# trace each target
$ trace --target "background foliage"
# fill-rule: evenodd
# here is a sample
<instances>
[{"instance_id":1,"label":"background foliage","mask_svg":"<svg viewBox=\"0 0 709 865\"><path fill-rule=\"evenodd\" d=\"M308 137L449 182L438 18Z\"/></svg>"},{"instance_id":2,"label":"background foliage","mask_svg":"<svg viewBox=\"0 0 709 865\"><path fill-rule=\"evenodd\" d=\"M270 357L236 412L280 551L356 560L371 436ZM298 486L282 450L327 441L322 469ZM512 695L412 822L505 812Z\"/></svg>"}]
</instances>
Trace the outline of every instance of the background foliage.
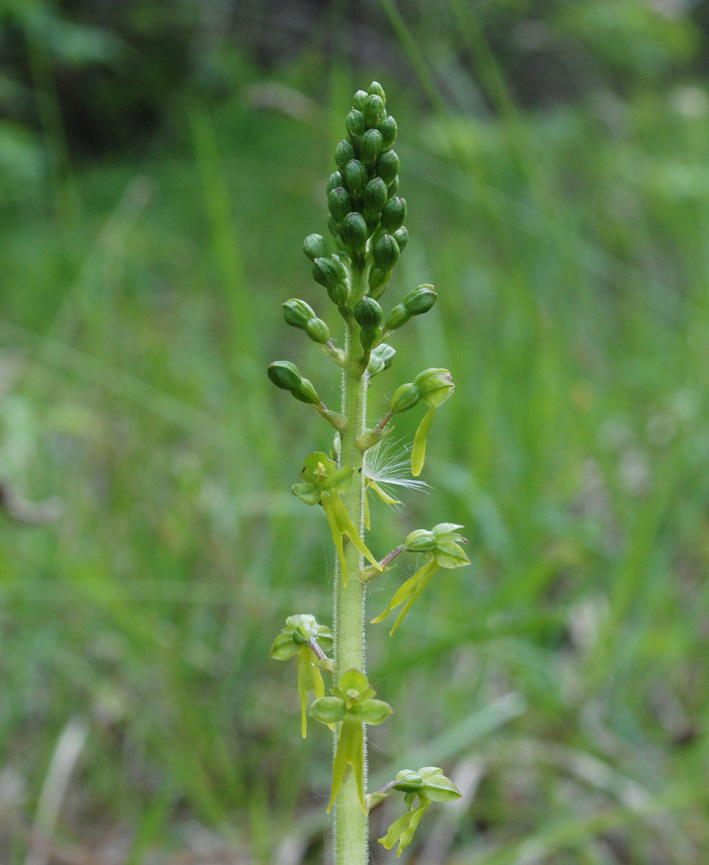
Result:
<instances>
[{"instance_id":1,"label":"background foliage","mask_svg":"<svg viewBox=\"0 0 709 865\"><path fill-rule=\"evenodd\" d=\"M383 553L414 527L448 519L467 525L473 567L443 575L438 592L422 598L389 647L383 632L371 631L370 678L397 718L375 735L371 772L440 760L464 793L461 804L427 817L422 840L400 860L457 865L698 865L707 861L709 460L709 339L707 3L631 0L376 2L51 2L4 0L0 5L0 248L3 276L0 319L0 602L2 693L0 708L0 861L11 863L313 863L321 861L330 743L314 734L301 743L293 671L268 661L269 644L289 613L308 610L330 621L325 523L289 494L305 450L329 445L325 426L268 385L264 366L276 356L292 357L324 396L335 391L312 347L283 324L278 304L293 295L324 308L299 247L305 234L325 227L324 184L353 89L382 80L399 122L402 191L409 203L411 239L391 292L400 297L420 281L434 282L441 297L423 333L413 323L401 337L390 390L434 362L452 369L459 388L437 421L425 477L438 488L433 514L425 496L411 496L401 514L377 512L369 546ZM403 415L396 434L412 433Z\"/></svg>"}]
</instances>

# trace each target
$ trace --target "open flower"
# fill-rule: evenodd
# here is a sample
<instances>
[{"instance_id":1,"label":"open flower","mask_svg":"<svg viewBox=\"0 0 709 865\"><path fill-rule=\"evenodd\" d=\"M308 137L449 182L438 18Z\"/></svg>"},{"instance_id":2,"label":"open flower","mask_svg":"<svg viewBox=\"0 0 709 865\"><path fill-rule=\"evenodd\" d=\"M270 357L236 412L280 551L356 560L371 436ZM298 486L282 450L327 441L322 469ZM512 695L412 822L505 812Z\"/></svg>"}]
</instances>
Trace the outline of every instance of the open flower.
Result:
<instances>
[{"instance_id":1,"label":"open flower","mask_svg":"<svg viewBox=\"0 0 709 865\"><path fill-rule=\"evenodd\" d=\"M320 698L314 701L310 710L312 717L324 724L330 725L341 722L336 753L333 766L333 780L331 796L327 810L329 814L343 782L348 765L352 766L362 808L365 809L364 794L364 724L375 725L383 723L393 711L385 701L373 699L375 692L369 684L366 675L354 669L344 673L331 692L333 696Z\"/></svg>"},{"instance_id":2,"label":"open flower","mask_svg":"<svg viewBox=\"0 0 709 865\"><path fill-rule=\"evenodd\" d=\"M276 638L272 644L270 656L278 660L287 660L297 654L298 676L298 690L301 707L301 727L303 738L307 733L307 704L308 694L311 689L316 698L324 696L324 685L318 660L325 659L333 644L333 635L329 628L319 624L312 614L298 614L286 618L286 626Z\"/></svg>"},{"instance_id":3,"label":"open flower","mask_svg":"<svg viewBox=\"0 0 709 865\"><path fill-rule=\"evenodd\" d=\"M303 470L300 475L303 482L293 485L292 492L309 505L321 504L327 518L342 567L344 585L347 585L347 572L344 554L344 537L346 536L371 563L381 570L377 561L361 539L359 532L348 515L340 496L349 489L354 471L353 466L343 466L338 469L336 463L322 452L315 452L306 458Z\"/></svg>"},{"instance_id":4,"label":"open flower","mask_svg":"<svg viewBox=\"0 0 709 865\"><path fill-rule=\"evenodd\" d=\"M397 590L384 612L371 622L376 623L383 621L394 608L404 605L390 632L390 636L394 633L418 598L441 567L449 569L461 567L471 563L460 544L468 541L456 531L463 526L450 523L442 523L429 530L416 530L407 537L404 546L406 551L411 552L424 553L425 564Z\"/></svg>"},{"instance_id":5,"label":"open flower","mask_svg":"<svg viewBox=\"0 0 709 865\"><path fill-rule=\"evenodd\" d=\"M415 772L406 769L399 772L391 786L395 789L405 793L405 802L410 809L392 824L385 836L377 840L387 849L391 849L398 841L397 857L410 844L423 816L433 801L443 802L455 800L461 797L459 790L443 773L441 769L436 767L424 767ZM417 797L418 804L414 805Z\"/></svg>"}]
</instances>

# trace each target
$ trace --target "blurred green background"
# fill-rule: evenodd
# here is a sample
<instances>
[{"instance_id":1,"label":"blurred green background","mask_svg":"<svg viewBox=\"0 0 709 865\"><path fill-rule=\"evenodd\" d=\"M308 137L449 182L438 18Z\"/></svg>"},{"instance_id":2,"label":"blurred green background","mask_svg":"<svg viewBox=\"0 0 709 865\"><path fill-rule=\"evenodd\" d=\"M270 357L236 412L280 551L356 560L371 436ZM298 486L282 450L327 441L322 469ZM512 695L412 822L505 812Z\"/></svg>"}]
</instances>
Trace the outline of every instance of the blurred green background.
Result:
<instances>
[{"instance_id":1,"label":"blurred green background","mask_svg":"<svg viewBox=\"0 0 709 865\"><path fill-rule=\"evenodd\" d=\"M329 403L336 400L337 373L281 316L280 302L300 295L337 325L300 249L305 234L326 229L324 185L353 91L380 79L399 125L402 194L408 199L410 241L385 300L385 309L421 281L436 284L440 303L398 335L396 365L372 392L371 413L379 417L395 387L431 364L452 369L458 389L435 423L425 475L435 495L406 494L406 511L388 513L375 502L369 545L382 554L414 528L448 520L466 525L473 567L444 573L389 643L384 629L369 629L370 679L397 714L373 733L370 766L374 782L402 766L441 765L465 794L459 805L433 808L401 862L458 865L705 865L709 860L709 589L706 578L709 555L709 3L678 0L384 0L355 3L264 0L1 0L0 5L0 492L0 863L36 865L310 865L322 862L331 742L321 729L300 741L295 670L268 660L269 644L288 614L309 611L330 622L332 555L324 522L289 493L305 453L330 445L323 421L267 382L266 363L283 357L295 361ZM373 585L370 609L378 612L407 571L400 568ZM400 811L394 801L373 814L374 839ZM419 418L403 416L395 434L408 438ZM374 842L376 862L394 860Z\"/></svg>"}]
</instances>

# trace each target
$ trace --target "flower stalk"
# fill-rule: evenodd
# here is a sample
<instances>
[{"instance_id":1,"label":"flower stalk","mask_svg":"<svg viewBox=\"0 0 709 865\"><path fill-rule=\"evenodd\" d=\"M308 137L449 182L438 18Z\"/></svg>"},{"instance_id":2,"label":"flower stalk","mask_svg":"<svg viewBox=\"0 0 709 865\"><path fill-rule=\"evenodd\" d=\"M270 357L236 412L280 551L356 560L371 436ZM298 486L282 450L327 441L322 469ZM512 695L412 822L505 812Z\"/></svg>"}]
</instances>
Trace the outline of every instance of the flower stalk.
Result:
<instances>
[{"instance_id":1,"label":"flower stalk","mask_svg":"<svg viewBox=\"0 0 709 865\"><path fill-rule=\"evenodd\" d=\"M373 491L384 503L396 506L402 503L387 492L389 483L412 489L427 487L420 481L384 476L367 454L376 453L392 430L392 418L422 402L429 405L414 442L410 472L417 476L423 468L426 444L435 411L454 391L449 371L430 368L396 389L388 410L377 426L367 429L367 398L371 380L391 367L396 351L383 340L401 329L413 317L429 312L438 296L430 284L418 285L386 314L379 303L387 289L394 268L408 242L406 201L398 196L399 159L393 148L398 124L387 111L384 89L374 81L366 91L357 91L345 124L347 135L335 148L336 167L326 187L331 243L319 234L308 235L302 248L312 263L312 276L338 311L344 333L343 348L338 348L330 327L306 301L293 297L281 305L286 323L304 332L342 371L341 412L326 408L312 382L290 361L275 361L267 371L273 383L313 409L335 429L331 454L318 450L306 457L293 493L306 504L322 508L331 532L335 551L333 632L308 613L291 616L271 647L272 658L285 661L297 655L298 689L303 737L306 733L307 702L314 694L309 715L333 731L333 772L328 811L334 810L335 865L366 865L369 861L369 810L393 792L404 792L408 811L394 822L380 842L388 849L398 843L398 853L408 845L431 801L447 801L460 795L438 767L402 771L378 792L367 795L367 727L386 722L393 709L375 696L366 674L365 605L368 583L392 566L404 552L423 557L423 565L394 594L387 608L374 622L382 621L394 608L403 605L390 634L396 630L440 568L455 568L468 563L455 523L442 523L430 530L417 529L379 561L369 549L363 534L371 526L367 490ZM332 674L332 686L326 696L322 672Z\"/></svg>"}]
</instances>

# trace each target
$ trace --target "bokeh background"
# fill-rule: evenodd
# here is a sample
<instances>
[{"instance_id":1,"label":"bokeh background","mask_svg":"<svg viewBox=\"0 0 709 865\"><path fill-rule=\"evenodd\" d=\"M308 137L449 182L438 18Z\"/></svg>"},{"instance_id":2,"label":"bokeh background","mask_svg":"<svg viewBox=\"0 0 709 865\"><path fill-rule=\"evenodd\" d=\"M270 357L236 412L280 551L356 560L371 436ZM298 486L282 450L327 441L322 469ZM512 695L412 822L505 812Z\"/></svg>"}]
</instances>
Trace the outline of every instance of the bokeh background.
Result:
<instances>
[{"instance_id":1,"label":"bokeh background","mask_svg":"<svg viewBox=\"0 0 709 865\"><path fill-rule=\"evenodd\" d=\"M272 359L293 359L329 402L336 400L337 372L301 334L284 325L279 304L300 295L337 326L300 248L305 234L326 229L324 185L353 91L379 79L397 121L410 240L384 306L421 282L436 284L440 302L399 334L397 363L371 397L375 417L397 385L431 364L452 369L458 388L435 422L425 474L435 494L405 493L406 510L394 513L375 503L369 545L382 554L414 528L449 520L465 525L473 567L443 573L390 642L384 629L370 629L370 678L397 714L371 735L374 782L403 766L442 765L464 792L460 804L433 807L401 862L458 865L704 865L709 859L709 590L706 579L709 550L709 3L684 0L372 0L356 3L298 0L1 0L0 10L0 861L9 865L309 865L322 862L331 742L322 729L300 739L294 668L268 659L269 645L288 614L309 611L329 623L332 555L324 519L290 495L304 454L330 444L323 421L268 383L264 368ZM402 567L373 584L370 610L378 610L408 570ZM402 808L393 801L372 817L375 839ZM402 416L396 434L405 443L419 417ZM394 860L373 841L376 862Z\"/></svg>"}]
</instances>

